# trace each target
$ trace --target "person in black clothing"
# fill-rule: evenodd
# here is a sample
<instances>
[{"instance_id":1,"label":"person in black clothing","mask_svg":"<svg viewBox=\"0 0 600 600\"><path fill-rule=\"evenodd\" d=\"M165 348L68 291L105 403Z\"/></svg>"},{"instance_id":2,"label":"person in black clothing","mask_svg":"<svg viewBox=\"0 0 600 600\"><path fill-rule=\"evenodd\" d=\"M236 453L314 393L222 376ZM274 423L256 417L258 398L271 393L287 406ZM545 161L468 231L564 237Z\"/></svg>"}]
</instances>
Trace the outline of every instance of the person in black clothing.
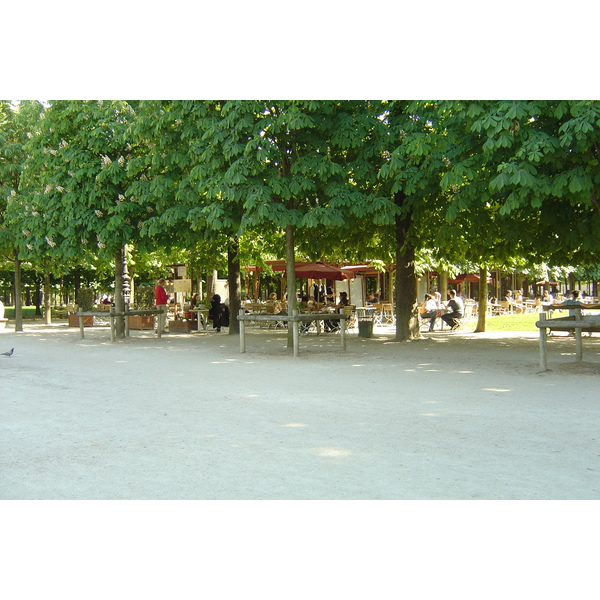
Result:
<instances>
[{"instance_id":1,"label":"person in black clothing","mask_svg":"<svg viewBox=\"0 0 600 600\"><path fill-rule=\"evenodd\" d=\"M334 332L340 330L340 321L326 320L324 322L324 328L325 332ZM346 292L340 292L340 300L336 307L336 312L341 313L345 307L349 305L349 301Z\"/></svg>"},{"instance_id":2,"label":"person in black clothing","mask_svg":"<svg viewBox=\"0 0 600 600\"><path fill-rule=\"evenodd\" d=\"M212 297L211 306L207 317L212 321L213 327L217 332L221 332L221 327L229 327L229 309L225 304L221 303L221 299L220 295L216 294Z\"/></svg>"}]
</instances>

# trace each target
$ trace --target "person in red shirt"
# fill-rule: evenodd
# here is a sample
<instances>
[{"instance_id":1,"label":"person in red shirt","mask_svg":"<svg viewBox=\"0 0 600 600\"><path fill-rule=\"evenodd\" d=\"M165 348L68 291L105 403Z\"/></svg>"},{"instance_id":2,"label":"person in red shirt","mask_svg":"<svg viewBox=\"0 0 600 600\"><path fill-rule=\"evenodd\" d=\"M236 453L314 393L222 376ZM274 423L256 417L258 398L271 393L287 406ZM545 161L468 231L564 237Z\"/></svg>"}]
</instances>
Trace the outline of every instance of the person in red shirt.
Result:
<instances>
[{"instance_id":1,"label":"person in red shirt","mask_svg":"<svg viewBox=\"0 0 600 600\"><path fill-rule=\"evenodd\" d=\"M165 290L164 285L166 284L166 280L162 278L157 281L155 288L155 303L157 307L161 312L158 316L158 326L161 333L165 331L166 323L166 316L167 306L169 298Z\"/></svg>"}]
</instances>

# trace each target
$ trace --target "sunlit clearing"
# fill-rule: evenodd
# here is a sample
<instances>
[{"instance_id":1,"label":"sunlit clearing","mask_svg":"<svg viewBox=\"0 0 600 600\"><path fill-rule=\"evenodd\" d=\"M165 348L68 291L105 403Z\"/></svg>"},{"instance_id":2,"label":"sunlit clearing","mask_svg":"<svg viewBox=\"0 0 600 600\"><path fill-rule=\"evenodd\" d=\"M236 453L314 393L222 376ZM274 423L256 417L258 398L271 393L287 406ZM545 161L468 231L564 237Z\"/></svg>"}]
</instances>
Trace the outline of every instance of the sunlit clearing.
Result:
<instances>
[{"instance_id":1,"label":"sunlit clearing","mask_svg":"<svg viewBox=\"0 0 600 600\"><path fill-rule=\"evenodd\" d=\"M362 367L365 365L359 364L353 364L352 367Z\"/></svg>"},{"instance_id":2,"label":"sunlit clearing","mask_svg":"<svg viewBox=\"0 0 600 600\"><path fill-rule=\"evenodd\" d=\"M283 427L306 427L306 424L298 423L288 423L290 424L285 424L281 426Z\"/></svg>"},{"instance_id":3,"label":"sunlit clearing","mask_svg":"<svg viewBox=\"0 0 600 600\"><path fill-rule=\"evenodd\" d=\"M509 389L491 388L483 388L483 391L502 392L509 392L513 390Z\"/></svg>"},{"instance_id":4,"label":"sunlit clearing","mask_svg":"<svg viewBox=\"0 0 600 600\"><path fill-rule=\"evenodd\" d=\"M434 363L419 363L421 364L416 365L420 367L425 366L430 366Z\"/></svg>"},{"instance_id":5,"label":"sunlit clearing","mask_svg":"<svg viewBox=\"0 0 600 600\"><path fill-rule=\"evenodd\" d=\"M330 448L324 447L326 448L315 448L314 451L319 455L325 457L339 457L346 456L350 455L350 451L341 449L334 448Z\"/></svg>"},{"instance_id":6,"label":"sunlit clearing","mask_svg":"<svg viewBox=\"0 0 600 600\"><path fill-rule=\"evenodd\" d=\"M472 371L453 371L456 373L464 374L471 373L475 373Z\"/></svg>"},{"instance_id":7,"label":"sunlit clearing","mask_svg":"<svg viewBox=\"0 0 600 600\"><path fill-rule=\"evenodd\" d=\"M425 413L421 414L421 416L439 416L439 414L437 413Z\"/></svg>"},{"instance_id":8,"label":"sunlit clearing","mask_svg":"<svg viewBox=\"0 0 600 600\"><path fill-rule=\"evenodd\" d=\"M247 395L246 397L251 398L255 397L259 397L259 395L257 394L249 394L251 395Z\"/></svg>"}]
</instances>

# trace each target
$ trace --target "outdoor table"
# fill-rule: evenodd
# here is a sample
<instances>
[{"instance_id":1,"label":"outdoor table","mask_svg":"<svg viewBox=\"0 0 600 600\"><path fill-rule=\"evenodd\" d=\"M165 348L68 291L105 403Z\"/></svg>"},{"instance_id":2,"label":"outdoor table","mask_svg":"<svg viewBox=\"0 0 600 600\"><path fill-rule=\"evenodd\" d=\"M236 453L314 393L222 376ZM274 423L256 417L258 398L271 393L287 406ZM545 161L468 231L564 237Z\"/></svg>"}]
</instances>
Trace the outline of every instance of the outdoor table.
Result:
<instances>
[{"instance_id":1,"label":"outdoor table","mask_svg":"<svg viewBox=\"0 0 600 600\"><path fill-rule=\"evenodd\" d=\"M292 323L293 341L293 353L296 358L299 354L299 322L306 322L328 320L340 320L340 338L342 350L346 350L345 327L345 320L348 316L344 313L305 313L299 314L297 310L292 311L292 315L272 314L262 314L258 315L246 314L241 308L237 317L240 324L240 353L246 352L245 341L245 321L283 321Z\"/></svg>"},{"instance_id":2,"label":"outdoor table","mask_svg":"<svg viewBox=\"0 0 600 600\"><path fill-rule=\"evenodd\" d=\"M188 311L197 313L197 330L201 332L201 327L206 332L208 325L208 317L209 309L203 308L195 308Z\"/></svg>"}]
</instances>

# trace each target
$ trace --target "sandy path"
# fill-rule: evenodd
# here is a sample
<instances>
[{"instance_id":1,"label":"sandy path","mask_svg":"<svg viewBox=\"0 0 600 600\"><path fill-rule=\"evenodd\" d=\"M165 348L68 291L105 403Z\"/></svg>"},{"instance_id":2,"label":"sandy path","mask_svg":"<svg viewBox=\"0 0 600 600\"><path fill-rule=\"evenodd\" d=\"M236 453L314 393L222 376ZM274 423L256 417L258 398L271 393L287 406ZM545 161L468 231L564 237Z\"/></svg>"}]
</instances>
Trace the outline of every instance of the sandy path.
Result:
<instances>
[{"instance_id":1,"label":"sandy path","mask_svg":"<svg viewBox=\"0 0 600 600\"><path fill-rule=\"evenodd\" d=\"M340 351L338 336L302 337L300 357L295 359L285 351L285 334L253 330L244 355L239 353L238 338L222 333L168 335L158 340L148 333L132 332L132 338L111 345L107 329L89 330L81 341L77 330L61 325L50 327L27 325L24 333L0 332L0 352L15 347L14 357L0 359L2 415L0 499L598 499L600 495L600 337L584 338L584 365L574 366L574 341L552 338L549 350L550 373L539 373L538 335L438 334L423 341L402 344L381 333L371 340L349 336L347 353Z\"/></svg>"}]
</instances>

